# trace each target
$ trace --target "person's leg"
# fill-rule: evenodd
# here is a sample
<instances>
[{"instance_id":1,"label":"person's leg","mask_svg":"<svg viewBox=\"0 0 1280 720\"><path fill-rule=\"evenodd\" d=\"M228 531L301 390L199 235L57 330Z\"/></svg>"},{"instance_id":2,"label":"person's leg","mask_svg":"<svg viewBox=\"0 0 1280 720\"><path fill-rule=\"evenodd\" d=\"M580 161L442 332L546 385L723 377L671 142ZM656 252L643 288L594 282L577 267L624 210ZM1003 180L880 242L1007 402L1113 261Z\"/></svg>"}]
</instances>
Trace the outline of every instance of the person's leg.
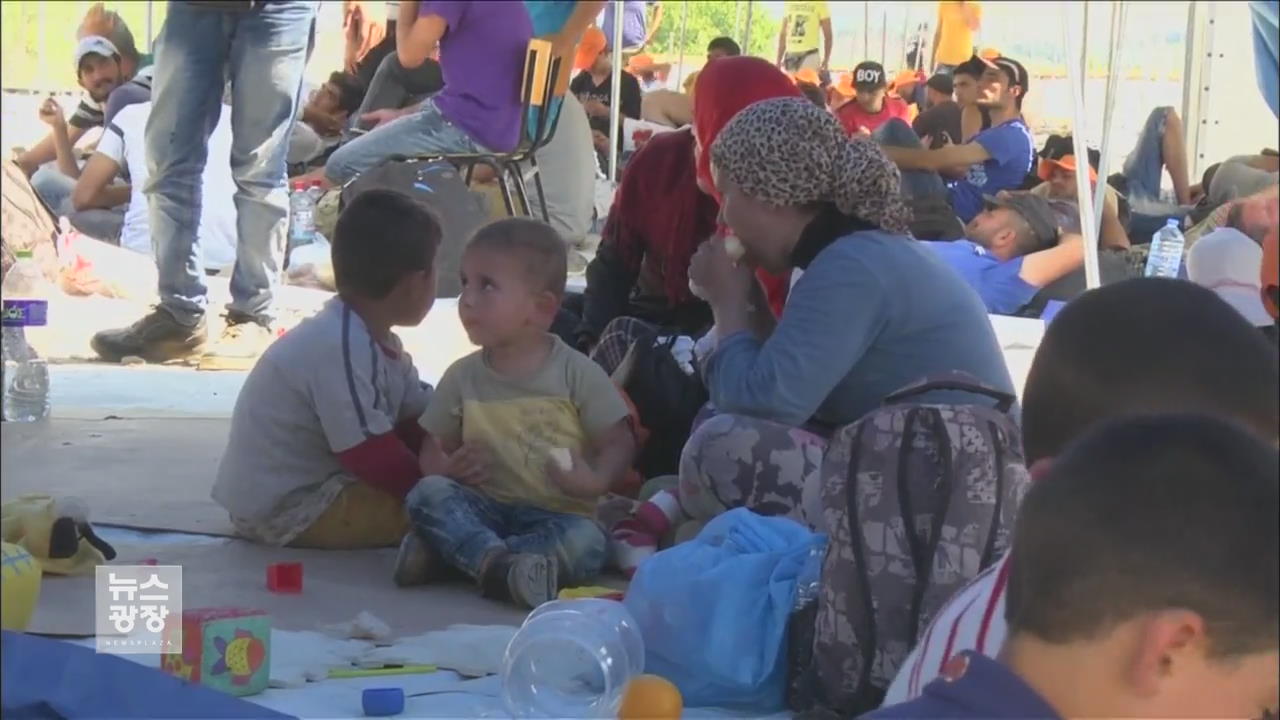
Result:
<instances>
[{"instance_id":1,"label":"person's leg","mask_svg":"<svg viewBox=\"0 0 1280 720\"><path fill-rule=\"evenodd\" d=\"M346 486L322 515L289 543L290 547L324 549L359 549L395 547L409 528L404 502L376 488L357 481Z\"/></svg>"},{"instance_id":2,"label":"person's leg","mask_svg":"<svg viewBox=\"0 0 1280 720\"><path fill-rule=\"evenodd\" d=\"M1189 175L1189 168L1186 150L1185 129L1181 118L1173 108L1168 108L1164 133L1162 137L1162 148L1164 163L1174 187L1176 199L1179 205L1192 205Z\"/></svg>"},{"instance_id":3,"label":"person's leg","mask_svg":"<svg viewBox=\"0 0 1280 720\"><path fill-rule=\"evenodd\" d=\"M444 85L440 66L436 61L429 59L416 68L408 69L401 64L394 50L383 57L376 69L356 116L381 109L396 109L407 107L413 100L436 92Z\"/></svg>"},{"instance_id":4,"label":"person's leg","mask_svg":"<svg viewBox=\"0 0 1280 720\"><path fill-rule=\"evenodd\" d=\"M190 3L172 3L156 42L152 108L145 131L149 180L145 190L149 204L149 221L158 276L159 308L128 328L100 332L91 339L92 348L105 360L116 362L126 356L138 356L154 363L200 355L206 340L205 311L207 291L198 235L202 206L201 188L209 138L218 120L231 39L234 32L234 13L202 8Z\"/></svg>"},{"instance_id":5,"label":"person's leg","mask_svg":"<svg viewBox=\"0 0 1280 720\"><path fill-rule=\"evenodd\" d=\"M508 600L531 608L554 598L558 585L557 559L552 555L519 552L509 549L502 536L508 534L513 508L501 504L476 491L442 476L431 476L420 481L405 499L413 531L437 552L441 559L476 581L485 597Z\"/></svg>"},{"instance_id":6,"label":"person's leg","mask_svg":"<svg viewBox=\"0 0 1280 720\"><path fill-rule=\"evenodd\" d=\"M1159 201L1161 182L1165 163L1164 152L1164 136L1170 115L1176 116L1171 107L1157 107L1150 113L1135 143L1134 147L1124 161L1122 172L1127 184L1127 197L1136 204ZM1185 146L1183 151L1185 171Z\"/></svg>"},{"instance_id":7,"label":"person's leg","mask_svg":"<svg viewBox=\"0 0 1280 720\"><path fill-rule=\"evenodd\" d=\"M378 69L383 61L387 56L395 53L396 47L396 21L389 17L386 24L386 33L381 41L367 52L356 64L354 73L366 90L371 88Z\"/></svg>"},{"instance_id":8,"label":"person's leg","mask_svg":"<svg viewBox=\"0 0 1280 720\"><path fill-rule=\"evenodd\" d=\"M339 185L394 156L423 156L440 153L473 152L481 149L468 134L445 119L432 101L428 100L419 110L397 119L342 146L331 155L325 167L326 176L332 184Z\"/></svg>"},{"instance_id":9,"label":"person's leg","mask_svg":"<svg viewBox=\"0 0 1280 720\"><path fill-rule=\"evenodd\" d=\"M68 216L75 212L71 199L77 180L65 174L57 167L56 163L51 163L40 166L31 177L30 182L33 189L49 208L55 216Z\"/></svg>"},{"instance_id":10,"label":"person's leg","mask_svg":"<svg viewBox=\"0 0 1280 720\"><path fill-rule=\"evenodd\" d=\"M596 163L589 122L579 100L571 94L566 94L560 107L555 131L548 143L536 153L537 167L551 225L571 244L582 240L590 230L593 207L593 193ZM522 166L535 215L541 211L538 207L532 165L526 161Z\"/></svg>"},{"instance_id":11,"label":"person's leg","mask_svg":"<svg viewBox=\"0 0 1280 720\"><path fill-rule=\"evenodd\" d=\"M901 170L901 187L904 198L921 199L936 196L946 197L946 186L938 172L914 170ZM907 123L900 119L893 118L876 129L872 136L880 145L887 147L895 147L915 149L924 149L921 139Z\"/></svg>"},{"instance_id":12,"label":"person's leg","mask_svg":"<svg viewBox=\"0 0 1280 720\"><path fill-rule=\"evenodd\" d=\"M71 224L75 229L88 236L115 245L119 246L124 222L124 212L119 209L109 209L93 208L72 213L68 217Z\"/></svg>"},{"instance_id":13,"label":"person's leg","mask_svg":"<svg viewBox=\"0 0 1280 720\"><path fill-rule=\"evenodd\" d=\"M136 82L130 82L118 87L110 93L104 111L104 122L110 124L120 110L130 105L143 103L151 101L152 93L151 88L147 87Z\"/></svg>"},{"instance_id":14,"label":"person's leg","mask_svg":"<svg viewBox=\"0 0 1280 720\"><path fill-rule=\"evenodd\" d=\"M504 540L510 552L537 554L556 558L558 569L558 584L560 588L580 586L592 581L602 570L606 556L607 544L606 536L599 524L589 517L551 512L529 507L515 507L509 514L508 529L512 534Z\"/></svg>"},{"instance_id":15,"label":"person's leg","mask_svg":"<svg viewBox=\"0 0 1280 720\"><path fill-rule=\"evenodd\" d=\"M234 198L237 212L237 256L230 287L232 300L228 307L232 322L253 320L265 327L274 287L278 281L287 230L288 204L286 160L290 135L300 104L300 96L310 34L319 3L311 1L265 3L239 19L229 57L232 85L231 125L232 129L231 168L236 187ZM262 326L263 340L271 337Z\"/></svg>"},{"instance_id":16,"label":"person's leg","mask_svg":"<svg viewBox=\"0 0 1280 720\"><path fill-rule=\"evenodd\" d=\"M820 70L821 64L821 57L818 49L814 49L801 55L798 64L798 69L811 69L816 72Z\"/></svg>"},{"instance_id":17,"label":"person's leg","mask_svg":"<svg viewBox=\"0 0 1280 720\"><path fill-rule=\"evenodd\" d=\"M726 414L710 418L693 432L681 455L679 497L681 509L693 518L709 519L731 508L747 507L762 515L784 515L820 531L823 527L820 499L820 471L828 440L810 431L756 418Z\"/></svg>"}]
</instances>

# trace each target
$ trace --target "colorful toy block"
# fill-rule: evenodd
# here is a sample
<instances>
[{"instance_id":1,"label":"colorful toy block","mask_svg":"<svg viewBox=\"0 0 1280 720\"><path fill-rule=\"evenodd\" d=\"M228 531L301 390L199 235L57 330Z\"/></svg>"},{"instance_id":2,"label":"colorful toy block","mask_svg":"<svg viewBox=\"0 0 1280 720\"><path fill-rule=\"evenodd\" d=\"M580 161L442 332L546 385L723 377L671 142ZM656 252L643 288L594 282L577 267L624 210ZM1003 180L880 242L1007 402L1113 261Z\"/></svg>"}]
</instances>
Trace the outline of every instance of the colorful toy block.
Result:
<instances>
[{"instance_id":1,"label":"colorful toy block","mask_svg":"<svg viewBox=\"0 0 1280 720\"><path fill-rule=\"evenodd\" d=\"M278 593L301 593L303 581L303 565L299 562L288 562L286 563L275 563L268 566L267 571L267 586L270 591Z\"/></svg>"},{"instance_id":2,"label":"colorful toy block","mask_svg":"<svg viewBox=\"0 0 1280 720\"><path fill-rule=\"evenodd\" d=\"M238 608L202 608L183 611L180 628L173 623L167 623L165 632L181 632L182 653L165 653L162 657L161 666L164 671L189 681L239 696L253 695L267 689L270 672L270 644L271 624L270 617L262 611Z\"/></svg>"}]
</instances>

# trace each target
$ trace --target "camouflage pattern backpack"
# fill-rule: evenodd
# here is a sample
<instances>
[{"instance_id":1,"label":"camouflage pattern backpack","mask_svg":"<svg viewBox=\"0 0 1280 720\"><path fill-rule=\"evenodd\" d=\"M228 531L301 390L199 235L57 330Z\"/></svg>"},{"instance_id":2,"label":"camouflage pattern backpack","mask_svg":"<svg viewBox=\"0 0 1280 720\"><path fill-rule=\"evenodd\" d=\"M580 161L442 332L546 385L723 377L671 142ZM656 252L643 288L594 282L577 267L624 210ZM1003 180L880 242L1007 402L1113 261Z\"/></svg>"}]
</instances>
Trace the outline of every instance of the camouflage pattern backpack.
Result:
<instances>
[{"instance_id":1,"label":"camouflage pattern backpack","mask_svg":"<svg viewBox=\"0 0 1280 720\"><path fill-rule=\"evenodd\" d=\"M1004 553L1016 510L1029 484L1018 426L1009 413L1016 399L961 373L921 381L886 398L881 408L836 431L824 460L822 502L829 538L817 600L792 616L788 702L795 712L825 711L852 717L878 707L897 670L943 603ZM995 398L996 406L921 403L912 400L933 390L959 390Z\"/></svg>"}]
</instances>

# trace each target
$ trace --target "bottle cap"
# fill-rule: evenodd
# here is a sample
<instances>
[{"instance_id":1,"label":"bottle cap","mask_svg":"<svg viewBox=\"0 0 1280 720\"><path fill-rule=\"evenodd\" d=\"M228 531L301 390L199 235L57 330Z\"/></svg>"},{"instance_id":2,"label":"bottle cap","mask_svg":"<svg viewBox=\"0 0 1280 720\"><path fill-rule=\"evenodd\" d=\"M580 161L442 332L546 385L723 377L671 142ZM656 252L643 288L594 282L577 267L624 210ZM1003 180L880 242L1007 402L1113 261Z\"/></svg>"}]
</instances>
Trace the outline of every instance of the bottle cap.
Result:
<instances>
[{"instance_id":1,"label":"bottle cap","mask_svg":"<svg viewBox=\"0 0 1280 720\"><path fill-rule=\"evenodd\" d=\"M388 687L384 688L369 688L364 690L362 694L362 708L365 716L391 716L403 712L405 703L405 697L403 689L399 687Z\"/></svg>"}]
</instances>

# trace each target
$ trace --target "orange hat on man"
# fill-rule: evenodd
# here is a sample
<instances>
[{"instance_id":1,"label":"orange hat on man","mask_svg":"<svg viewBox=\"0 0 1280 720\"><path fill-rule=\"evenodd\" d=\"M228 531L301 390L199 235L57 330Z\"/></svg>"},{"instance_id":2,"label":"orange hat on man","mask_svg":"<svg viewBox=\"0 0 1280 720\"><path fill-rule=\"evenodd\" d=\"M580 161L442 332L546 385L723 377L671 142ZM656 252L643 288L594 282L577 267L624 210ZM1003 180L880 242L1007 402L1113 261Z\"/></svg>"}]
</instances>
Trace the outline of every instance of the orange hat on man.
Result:
<instances>
[{"instance_id":1,"label":"orange hat on man","mask_svg":"<svg viewBox=\"0 0 1280 720\"><path fill-rule=\"evenodd\" d=\"M586 70L592 67L601 53L606 49L607 43L604 32L597 27L593 26L587 29L578 45L574 66L574 70Z\"/></svg>"}]
</instances>

